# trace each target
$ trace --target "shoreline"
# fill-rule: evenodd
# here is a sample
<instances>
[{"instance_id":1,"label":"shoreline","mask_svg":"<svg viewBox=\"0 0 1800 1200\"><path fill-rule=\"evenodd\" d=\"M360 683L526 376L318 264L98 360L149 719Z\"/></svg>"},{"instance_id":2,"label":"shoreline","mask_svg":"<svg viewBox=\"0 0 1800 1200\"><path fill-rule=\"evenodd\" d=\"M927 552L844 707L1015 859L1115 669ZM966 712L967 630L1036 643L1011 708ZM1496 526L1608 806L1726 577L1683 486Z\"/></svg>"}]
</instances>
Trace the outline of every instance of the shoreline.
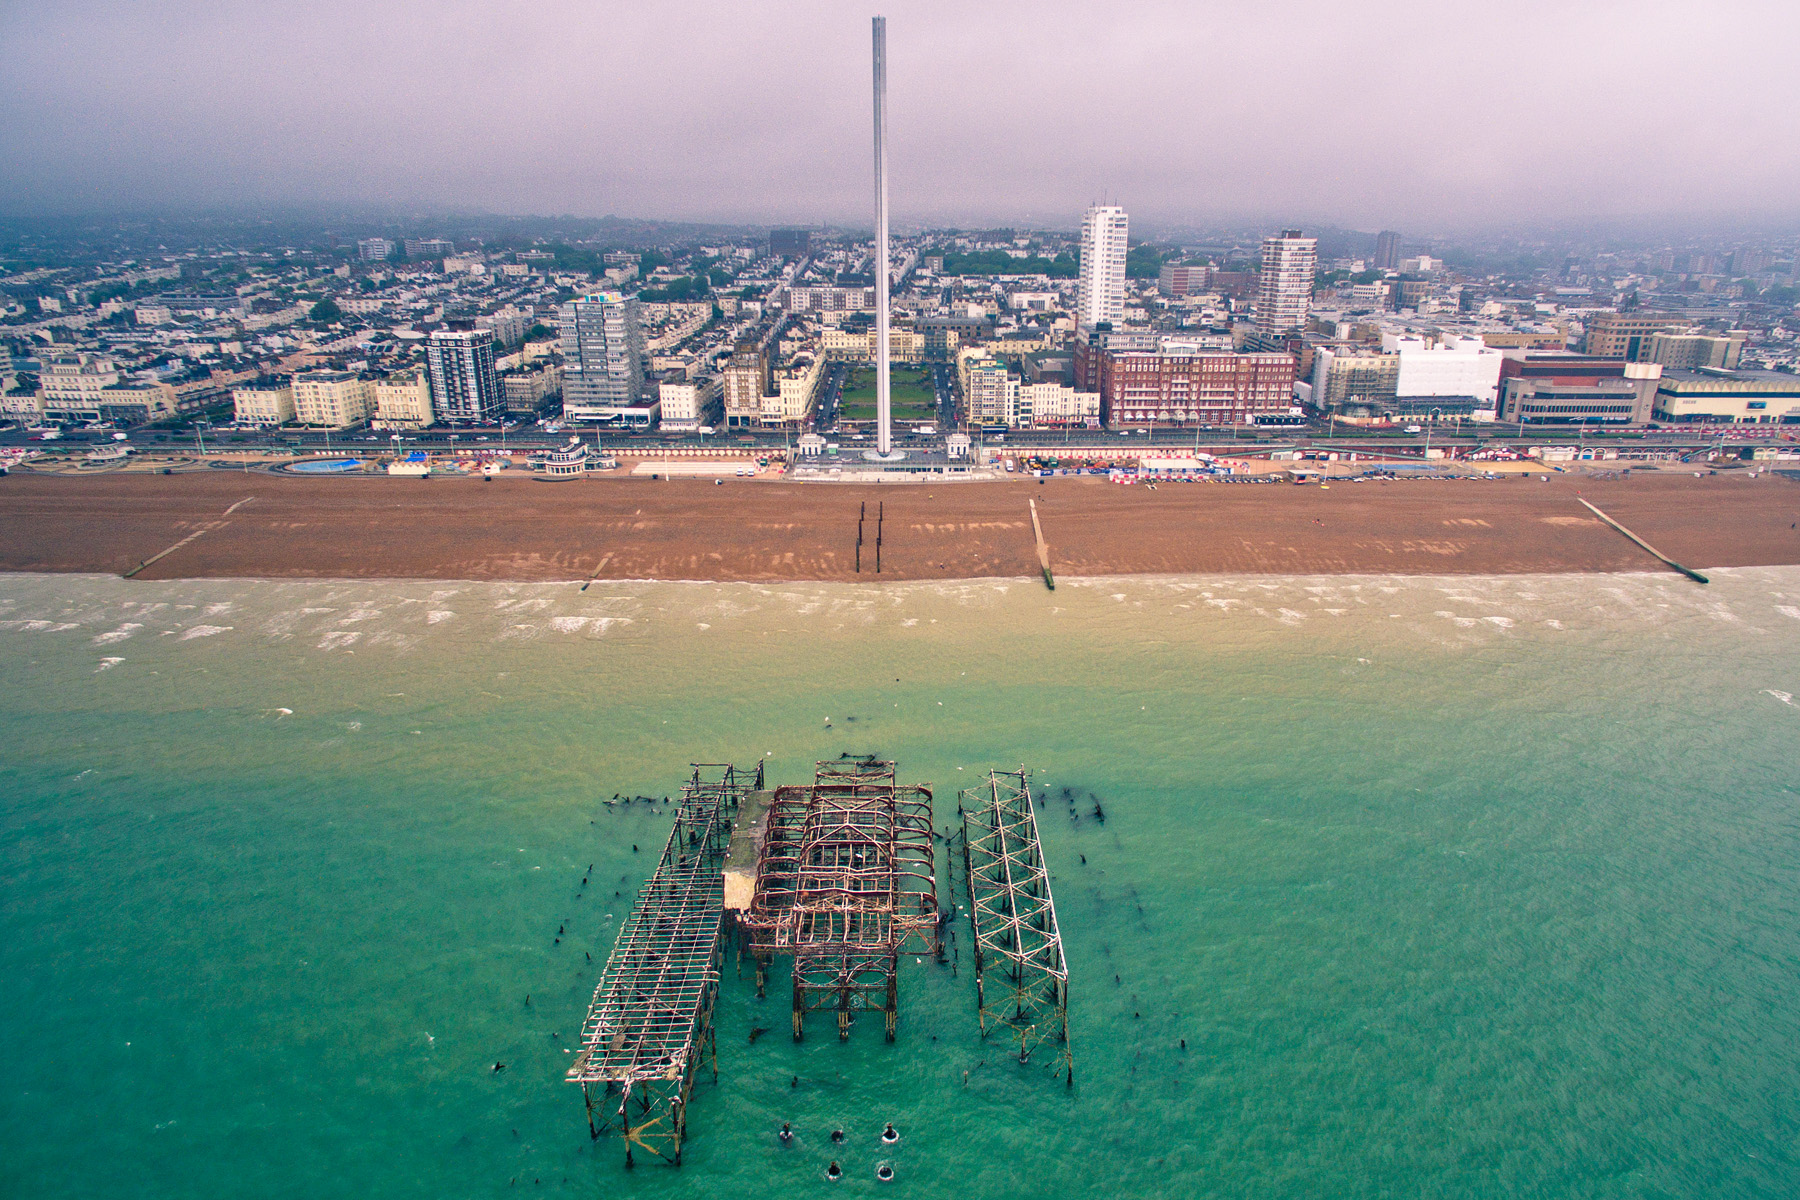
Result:
<instances>
[{"instance_id":1,"label":"shoreline","mask_svg":"<svg viewBox=\"0 0 1800 1200\"><path fill-rule=\"evenodd\" d=\"M1146 572L1070 576L1058 579L1058 586L1100 586L1135 581L1190 584L1218 582L1289 582L1307 580L1332 580L1360 583L1400 580L1422 582L1476 580L1568 580L1599 578L1681 580L1680 574L1665 568L1625 568L1614 570L1578 570L1531 572L1286 572L1282 573ZM0 581L54 578L171 584L249 584L260 585L315 584L344 587L367 584L404 584L446 586L476 586L579 587L590 580L578 578L505 579L444 576L322 575L257 576L253 575L173 575L148 579L124 577L113 573L81 571L31 571L0 567ZM723 579L608 577L592 581L594 585L712 588L716 587L847 586L843 579L784 578L780 579ZM901 588L990 584L1021 585L1044 591L1042 578L1035 574L883 579L868 586ZM1726 577L1738 571L1800 568L1800 563L1708 568Z\"/></svg>"},{"instance_id":2,"label":"shoreline","mask_svg":"<svg viewBox=\"0 0 1800 1200\"><path fill-rule=\"evenodd\" d=\"M1660 573L1666 569L1581 506L1589 500L1673 559L1699 569L1800 564L1800 484L1780 476L1661 474L1605 479L1571 475L1451 481L1335 482L1329 486L1192 484L1122 487L1092 476L948 486L816 485L769 481L612 478L542 488L532 479L358 482L213 472L180 475L12 476L0 481L0 572L124 575L142 579L396 579L524 582L871 583L1038 578L1039 572L1028 501L1036 500L1057 579L1142 576L1429 576ZM879 513L882 572L872 570ZM856 571L859 516L863 535L860 572Z\"/></svg>"}]
</instances>

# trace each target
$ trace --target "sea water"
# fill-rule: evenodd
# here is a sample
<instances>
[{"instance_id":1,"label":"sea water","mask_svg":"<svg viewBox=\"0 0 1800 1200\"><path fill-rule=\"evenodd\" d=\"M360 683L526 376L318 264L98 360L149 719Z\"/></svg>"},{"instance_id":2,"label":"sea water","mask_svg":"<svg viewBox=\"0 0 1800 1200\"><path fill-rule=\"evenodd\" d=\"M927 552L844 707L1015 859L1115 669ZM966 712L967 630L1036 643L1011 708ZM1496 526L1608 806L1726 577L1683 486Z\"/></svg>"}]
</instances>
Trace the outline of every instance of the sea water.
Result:
<instances>
[{"instance_id":1,"label":"sea water","mask_svg":"<svg viewBox=\"0 0 1800 1200\"><path fill-rule=\"evenodd\" d=\"M1764 1196L1800 1194L1800 569L1721 570L1706 588L1669 575L1472 578L1149 578L876 586L195 581L147 584L95 577L0 576L0 1193L10 1196L251 1197L596 1195L782 1197L881 1190L917 1196ZM729 958L718 1010L718 1077L700 1076L682 1166L625 1166L619 1141L590 1142L578 1089L562 1080L602 961L669 828L670 805L607 806L613 795L675 795L691 761L763 762L771 782L805 782L814 760L874 752L936 790L939 828L954 822L956 792L990 768L1031 770L1071 977L1074 1087L979 1036L968 957L902 964L898 1042L864 1018L844 1044L823 1016L794 1044L780 974L763 1001Z\"/></svg>"}]
</instances>

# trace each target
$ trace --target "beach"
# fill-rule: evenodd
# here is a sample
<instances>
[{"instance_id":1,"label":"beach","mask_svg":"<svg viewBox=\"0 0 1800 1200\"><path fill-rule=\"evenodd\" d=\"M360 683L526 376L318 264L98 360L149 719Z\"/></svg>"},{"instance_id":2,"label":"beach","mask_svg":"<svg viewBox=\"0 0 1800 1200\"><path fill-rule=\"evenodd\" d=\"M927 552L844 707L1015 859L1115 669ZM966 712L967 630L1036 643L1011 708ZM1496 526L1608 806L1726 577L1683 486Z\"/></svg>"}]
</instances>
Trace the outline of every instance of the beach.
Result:
<instances>
[{"instance_id":1,"label":"beach","mask_svg":"<svg viewBox=\"0 0 1800 1200\"><path fill-rule=\"evenodd\" d=\"M0 571L125 573L165 551L136 578L430 578L529 582L580 579L875 582L1033 576L1038 572L1028 502L1036 500L1057 577L1157 574L1523 574L1660 570L1661 564L1589 513L1577 500L1586 498L1669 557L1696 568L1800 565L1800 485L1770 473L1509 476L1490 480L1339 481L1318 485L1189 483L1119 486L1096 477L898 486L796 484L745 480L609 478L553 484L516 476L493 479L296 478L218 470L175 475L13 476L0 480Z\"/></svg>"}]
</instances>

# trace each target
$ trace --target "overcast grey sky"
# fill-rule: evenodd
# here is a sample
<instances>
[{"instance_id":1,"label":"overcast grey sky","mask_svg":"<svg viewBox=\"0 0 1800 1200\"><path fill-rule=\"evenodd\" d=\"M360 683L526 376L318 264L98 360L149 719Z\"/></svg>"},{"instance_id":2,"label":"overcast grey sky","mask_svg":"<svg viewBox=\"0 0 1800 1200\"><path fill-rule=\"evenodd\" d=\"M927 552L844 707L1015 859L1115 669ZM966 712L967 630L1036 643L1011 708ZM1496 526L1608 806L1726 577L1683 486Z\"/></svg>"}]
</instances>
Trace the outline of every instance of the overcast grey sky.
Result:
<instances>
[{"instance_id":1,"label":"overcast grey sky","mask_svg":"<svg viewBox=\"0 0 1800 1200\"><path fill-rule=\"evenodd\" d=\"M893 202L896 219L1070 223L1091 199L1110 198L1148 222L1251 218L1413 228L1668 214L1789 220L1800 212L1800 2L1413 2L997 3L617 2L610 0L159 0L0 0L0 208L44 212L207 206L346 204L749 221L866 221L870 203L869 20L875 10L889 16Z\"/></svg>"}]
</instances>

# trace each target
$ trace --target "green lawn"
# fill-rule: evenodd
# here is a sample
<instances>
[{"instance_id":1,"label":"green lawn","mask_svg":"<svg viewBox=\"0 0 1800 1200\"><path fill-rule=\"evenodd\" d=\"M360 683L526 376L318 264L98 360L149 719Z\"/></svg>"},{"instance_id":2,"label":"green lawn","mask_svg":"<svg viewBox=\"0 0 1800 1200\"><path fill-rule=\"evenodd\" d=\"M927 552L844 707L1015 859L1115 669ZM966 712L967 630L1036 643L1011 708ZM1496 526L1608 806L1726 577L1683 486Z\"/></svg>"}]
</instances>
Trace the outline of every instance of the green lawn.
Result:
<instances>
[{"instance_id":1,"label":"green lawn","mask_svg":"<svg viewBox=\"0 0 1800 1200\"><path fill-rule=\"evenodd\" d=\"M911 368L891 368L891 398L893 419L897 421L934 421L937 415L935 394L930 371ZM847 420L876 420L875 371L873 367L858 367L850 372L843 389L840 416Z\"/></svg>"}]
</instances>

